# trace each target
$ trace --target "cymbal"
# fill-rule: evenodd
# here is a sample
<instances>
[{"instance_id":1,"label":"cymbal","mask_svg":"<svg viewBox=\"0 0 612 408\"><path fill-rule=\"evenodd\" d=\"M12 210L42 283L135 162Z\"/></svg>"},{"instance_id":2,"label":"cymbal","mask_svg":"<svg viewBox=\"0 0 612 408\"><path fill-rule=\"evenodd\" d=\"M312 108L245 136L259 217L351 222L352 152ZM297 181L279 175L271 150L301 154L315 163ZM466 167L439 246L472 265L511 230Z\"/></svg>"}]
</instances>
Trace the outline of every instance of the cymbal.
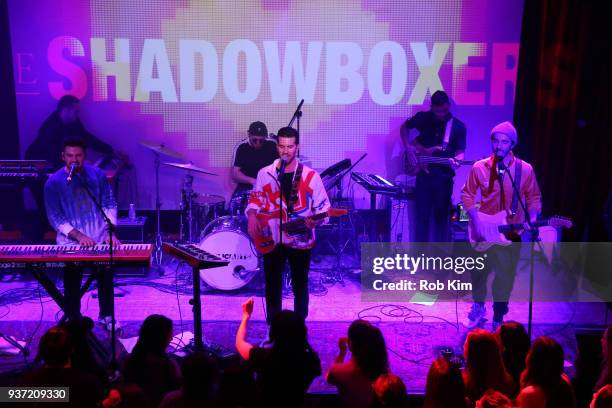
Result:
<instances>
[{"instance_id":1,"label":"cymbal","mask_svg":"<svg viewBox=\"0 0 612 408\"><path fill-rule=\"evenodd\" d=\"M180 153L175 151L168 148L162 143L158 143L147 141L140 141L139 144L157 153L161 154L178 159L183 159L183 155Z\"/></svg>"},{"instance_id":2,"label":"cymbal","mask_svg":"<svg viewBox=\"0 0 612 408\"><path fill-rule=\"evenodd\" d=\"M196 166L191 163L180 163L162 162L163 165L165 165L185 170L209 175L218 176L218 174L210 172L207 171L202 168Z\"/></svg>"}]
</instances>

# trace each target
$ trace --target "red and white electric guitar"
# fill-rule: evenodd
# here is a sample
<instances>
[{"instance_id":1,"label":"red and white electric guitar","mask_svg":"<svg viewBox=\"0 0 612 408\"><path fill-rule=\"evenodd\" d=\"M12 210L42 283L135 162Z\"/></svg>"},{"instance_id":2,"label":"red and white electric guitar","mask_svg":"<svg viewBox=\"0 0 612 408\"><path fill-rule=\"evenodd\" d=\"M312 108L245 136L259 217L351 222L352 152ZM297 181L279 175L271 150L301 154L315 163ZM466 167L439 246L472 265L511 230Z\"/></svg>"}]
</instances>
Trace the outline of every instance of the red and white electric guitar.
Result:
<instances>
[{"instance_id":1,"label":"red and white electric guitar","mask_svg":"<svg viewBox=\"0 0 612 408\"><path fill-rule=\"evenodd\" d=\"M302 238L308 241L308 237L301 237L312 233L305 225L306 219L317 221L329 217L336 217L348 214L347 210L331 208L327 211L306 217L287 220L286 212L283 210L283 222L282 226L283 242L287 243L293 240ZM272 230L278 231L280 226L279 213L278 211L274 213L257 213L256 217L260 227L261 233L251 237L259 253L266 254L272 251L278 243L275 239Z\"/></svg>"},{"instance_id":2,"label":"red and white electric guitar","mask_svg":"<svg viewBox=\"0 0 612 408\"><path fill-rule=\"evenodd\" d=\"M508 224L506 211L501 211L493 215L488 215L479 211L479 219L484 231L484 241L477 241L475 228L471 222L469 224L469 240L473 248L479 252L483 252L495 245L508 246L513 242L508 240L504 234L513 231L520 232L523 228L523 223L513 224ZM548 226L554 228L541 228L540 232L541 240L545 242L557 242L555 227L572 228L572 222L569 218L558 216L554 216L550 218L533 223L535 227L543 227Z\"/></svg>"}]
</instances>

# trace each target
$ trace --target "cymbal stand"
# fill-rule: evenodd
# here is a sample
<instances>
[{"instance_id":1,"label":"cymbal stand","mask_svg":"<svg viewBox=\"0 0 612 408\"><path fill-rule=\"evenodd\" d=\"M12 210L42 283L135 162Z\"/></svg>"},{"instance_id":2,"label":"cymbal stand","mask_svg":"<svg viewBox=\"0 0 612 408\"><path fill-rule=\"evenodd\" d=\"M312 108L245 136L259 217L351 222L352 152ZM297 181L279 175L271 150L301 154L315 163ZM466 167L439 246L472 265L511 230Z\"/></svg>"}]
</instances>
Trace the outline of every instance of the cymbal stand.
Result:
<instances>
[{"instance_id":1,"label":"cymbal stand","mask_svg":"<svg viewBox=\"0 0 612 408\"><path fill-rule=\"evenodd\" d=\"M343 255L347 247L353 240L349 238L344 242L344 228L342 222L342 216L338 220L338 247L334 248L331 244L333 250L336 255L336 263L331 271L326 276L321 278L323 282L321 283L328 283L332 284L337 283L344 285L343 271L344 273L346 268L343 268L341 263ZM330 189L336 187L336 199L339 203L342 199L342 184L344 177L348 174L366 157L367 153L365 153L354 163L349 168L337 175L333 183L330 187Z\"/></svg>"},{"instance_id":2,"label":"cymbal stand","mask_svg":"<svg viewBox=\"0 0 612 408\"><path fill-rule=\"evenodd\" d=\"M190 243L194 243L193 230L194 225L193 210L193 199L194 195L193 186L193 176L186 173L181 192L181 200L180 207L181 211L180 222L180 239ZM187 231L185 231L185 218L187 223Z\"/></svg>"},{"instance_id":3,"label":"cymbal stand","mask_svg":"<svg viewBox=\"0 0 612 408\"><path fill-rule=\"evenodd\" d=\"M322 283L331 284L339 283L344 286L344 281L343 274L346 270L342 265L342 257L347 247L351 242L351 238L344 240L344 226L342 216L337 221L337 232L338 230L337 240L335 245L328 241L329 245L334 253L336 258L335 265L321 278ZM340 177L336 185L336 202L342 202L342 177Z\"/></svg>"},{"instance_id":4,"label":"cymbal stand","mask_svg":"<svg viewBox=\"0 0 612 408\"><path fill-rule=\"evenodd\" d=\"M155 168L156 196L156 221L157 219L156 228L155 242L154 244L153 259L155 266L161 267L162 259L163 255L162 246L162 242L160 222L160 212L162 204L160 200L159 186L159 182L160 158L159 153L153 152L155 156L155 162L154 160Z\"/></svg>"}]
</instances>

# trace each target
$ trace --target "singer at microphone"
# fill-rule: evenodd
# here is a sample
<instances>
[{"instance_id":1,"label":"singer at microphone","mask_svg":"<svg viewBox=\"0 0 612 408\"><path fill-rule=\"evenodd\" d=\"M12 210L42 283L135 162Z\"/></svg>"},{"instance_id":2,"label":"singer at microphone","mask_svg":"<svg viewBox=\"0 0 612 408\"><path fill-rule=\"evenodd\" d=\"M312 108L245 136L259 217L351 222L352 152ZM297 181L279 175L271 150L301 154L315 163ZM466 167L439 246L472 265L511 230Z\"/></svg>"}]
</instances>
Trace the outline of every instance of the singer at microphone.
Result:
<instances>
[{"instance_id":1,"label":"singer at microphone","mask_svg":"<svg viewBox=\"0 0 612 408\"><path fill-rule=\"evenodd\" d=\"M282 310L283 271L286 261L289 263L294 299L294 311L304 320L308 315L309 300L308 285L311 251L315 244L315 227L324 221L330 207L329 199L319 173L298 160L298 155L300 143L298 130L290 127L284 127L278 130L278 142L276 146L280 159L259 171L254 189L245 211L248 218L248 231L258 249L263 255L263 264L265 283L265 294L268 322ZM295 218L299 226L290 234L281 234L281 218L283 228L286 222ZM259 220L268 219L267 227L263 227Z\"/></svg>"},{"instance_id":2,"label":"singer at microphone","mask_svg":"<svg viewBox=\"0 0 612 408\"><path fill-rule=\"evenodd\" d=\"M490 130L491 156L478 161L472 166L462 189L461 200L470 219L469 228L469 238L477 242L494 241L498 240L499 222L494 218L499 214L507 224L523 225L528 221L535 222L541 210L541 194L532 165L514 155L513 150L517 143L518 135L514 126L509 122L502 122ZM473 304L463 323L466 328L471 329L483 323L486 315L489 319L491 315L486 309L485 302L487 298L487 283L489 275L494 274L492 285L493 309L490 331L495 331L504 321L504 317L509 311L509 305L521 252L520 240L520 228L504 232L505 239L518 243L514 245L493 245L487 250L490 255L487 260L485 268L471 275ZM505 176L502 180L501 171Z\"/></svg>"},{"instance_id":3,"label":"singer at microphone","mask_svg":"<svg viewBox=\"0 0 612 408\"><path fill-rule=\"evenodd\" d=\"M104 215L115 225L117 220L117 205L110 185L104 172L98 168L84 164L86 157L86 149L82 140L65 140L61 157L65 165L50 176L46 182L44 190L45 205L49 222L56 232L56 244L74 246L76 252L82 247L89 247L109 243L108 224ZM83 267L75 265L66 265L63 273L65 306L64 311L69 319L80 316L80 290L83 273ZM112 273L93 273L98 281L99 297L99 316L108 330L113 312L113 286ZM86 178L82 177L77 182L71 183L78 174L87 174ZM120 245L120 241L113 237L113 245Z\"/></svg>"}]
</instances>

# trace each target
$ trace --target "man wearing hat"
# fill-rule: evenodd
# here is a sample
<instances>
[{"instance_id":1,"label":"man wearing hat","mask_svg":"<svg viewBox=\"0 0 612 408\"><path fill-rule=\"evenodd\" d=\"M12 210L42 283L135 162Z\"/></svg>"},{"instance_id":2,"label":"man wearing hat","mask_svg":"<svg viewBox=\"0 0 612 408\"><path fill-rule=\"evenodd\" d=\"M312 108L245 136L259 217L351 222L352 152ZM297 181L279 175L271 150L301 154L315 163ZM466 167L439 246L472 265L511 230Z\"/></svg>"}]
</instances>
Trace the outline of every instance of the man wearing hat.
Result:
<instances>
[{"instance_id":1,"label":"man wearing hat","mask_svg":"<svg viewBox=\"0 0 612 408\"><path fill-rule=\"evenodd\" d=\"M528 216L530 221L535 222L541 210L541 194L532 165L514 156L512 150L517 142L517 131L510 122L502 122L491 130L491 141L492 153L490 157L476 162L470 171L462 192L462 202L469 215L471 225L478 241L483 241L485 236L484 226L479 219L479 211L490 216L506 210L508 223L523 223L528 228L526 222ZM504 315L508 312L508 303L513 286L520 252L520 245L513 244L508 246L492 246L487 252L486 269L472 272L472 293L474 302L464 325L469 328L479 325L486 313L485 304L487 277L492 271L496 274L492 284L493 306L493 331L502 324ZM514 232L505 235L510 241L521 242L520 236ZM513 179L521 193L516 197L509 174ZM528 215L524 213L517 200L522 200L526 205ZM480 209L476 208L476 196L479 191L481 195Z\"/></svg>"},{"instance_id":2,"label":"man wearing hat","mask_svg":"<svg viewBox=\"0 0 612 408\"><path fill-rule=\"evenodd\" d=\"M248 131L248 141L240 144L236 151L232 172L232 179L238 184L233 196L251 190L256 181L257 175L260 169L270 164L279 157L277 152L276 145L273 141L268 139L268 132L265 124L259 121L250 124Z\"/></svg>"}]
</instances>

